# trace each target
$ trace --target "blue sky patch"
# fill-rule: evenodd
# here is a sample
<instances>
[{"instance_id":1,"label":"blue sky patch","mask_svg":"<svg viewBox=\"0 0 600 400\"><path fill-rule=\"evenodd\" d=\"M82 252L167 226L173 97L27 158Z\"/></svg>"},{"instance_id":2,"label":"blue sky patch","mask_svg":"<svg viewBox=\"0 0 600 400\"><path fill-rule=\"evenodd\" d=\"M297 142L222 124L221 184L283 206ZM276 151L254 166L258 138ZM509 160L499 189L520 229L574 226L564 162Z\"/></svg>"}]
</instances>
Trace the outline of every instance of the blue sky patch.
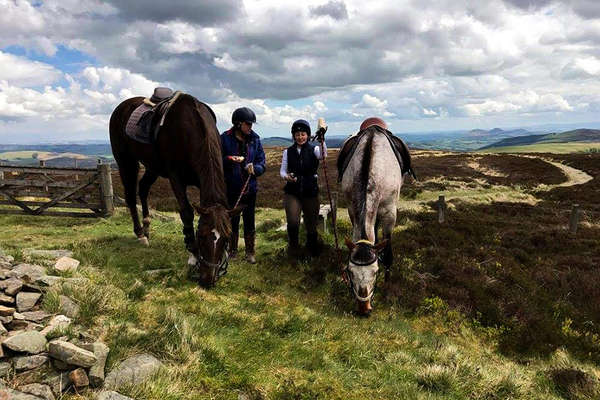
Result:
<instances>
[{"instance_id":1,"label":"blue sky patch","mask_svg":"<svg viewBox=\"0 0 600 400\"><path fill-rule=\"evenodd\" d=\"M40 52L27 49L21 46L9 46L2 49L3 52L27 58L29 60L42 62L48 64L65 73L71 74L75 74L90 66L97 66L99 65L96 59L89 55L80 51L61 45L59 45L54 56L49 56Z\"/></svg>"}]
</instances>

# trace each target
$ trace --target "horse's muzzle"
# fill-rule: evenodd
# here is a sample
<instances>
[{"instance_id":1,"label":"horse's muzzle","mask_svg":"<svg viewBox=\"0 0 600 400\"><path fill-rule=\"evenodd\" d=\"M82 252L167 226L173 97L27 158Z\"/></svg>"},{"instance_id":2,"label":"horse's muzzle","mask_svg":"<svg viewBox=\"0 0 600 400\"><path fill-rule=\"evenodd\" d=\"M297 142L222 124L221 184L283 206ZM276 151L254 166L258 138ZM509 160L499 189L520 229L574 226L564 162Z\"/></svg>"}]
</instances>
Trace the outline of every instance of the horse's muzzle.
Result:
<instances>
[{"instance_id":1,"label":"horse's muzzle","mask_svg":"<svg viewBox=\"0 0 600 400\"><path fill-rule=\"evenodd\" d=\"M226 250L224 250L222 257L219 263L212 263L207 261L202 257L200 256L194 268L196 271L195 276L198 283L207 288L214 287L219 278L227 273L228 268L229 256Z\"/></svg>"}]
</instances>

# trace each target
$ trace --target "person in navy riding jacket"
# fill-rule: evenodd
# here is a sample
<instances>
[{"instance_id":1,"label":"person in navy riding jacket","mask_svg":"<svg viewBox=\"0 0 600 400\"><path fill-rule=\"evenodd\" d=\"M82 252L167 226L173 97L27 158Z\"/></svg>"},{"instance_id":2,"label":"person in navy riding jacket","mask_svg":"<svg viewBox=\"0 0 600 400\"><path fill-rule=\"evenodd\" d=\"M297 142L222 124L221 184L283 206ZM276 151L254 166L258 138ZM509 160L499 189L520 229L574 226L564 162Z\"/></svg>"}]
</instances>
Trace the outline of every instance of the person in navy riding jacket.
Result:
<instances>
[{"instance_id":1,"label":"person in navy riding jacket","mask_svg":"<svg viewBox=\"0 0 600 400\"><path fill-rule=\"evenodd\" d=\"M309 142L311 131L309 123L304 120L297 120L292 125L291 131L294 142L291 146L284 150L280 171L280 175L286 182L284 189L284 206L286 214L288 239L288 254L292 257L300 256L299 241L299 233L300 217L303 213L307 237L306 247L311 255L316 256L320 251L320 245L318 241L317 225L319 209L319 191L317 175L319 160L326 158L327 150L324 140L325 130L320 129L316 136L323 145L323 155L320 145L315 146Z\"/></svg>"},{"instance_id":2,"label":"person in navy riding jacket","mask_svg":"<svg viewBox=\"0 0 600 400\"><path fill-rule=\"evenodd\" d=\"M256 263L255 252L255 210L257 190L257 177L263 174L265 170L265 156L259 136L252 130L252 126L256 121L256 117L253 111L246 107L235 109L232 115L232 127L221 135L223 162L229 208L233 207L242 193L240 204L246 205L242 212L244 224L244 233L246 260L251 263ZM232 236L229 244L230 256L235 257L237 252L240 216L232 217Z\"/></svg>"}]
</instances>

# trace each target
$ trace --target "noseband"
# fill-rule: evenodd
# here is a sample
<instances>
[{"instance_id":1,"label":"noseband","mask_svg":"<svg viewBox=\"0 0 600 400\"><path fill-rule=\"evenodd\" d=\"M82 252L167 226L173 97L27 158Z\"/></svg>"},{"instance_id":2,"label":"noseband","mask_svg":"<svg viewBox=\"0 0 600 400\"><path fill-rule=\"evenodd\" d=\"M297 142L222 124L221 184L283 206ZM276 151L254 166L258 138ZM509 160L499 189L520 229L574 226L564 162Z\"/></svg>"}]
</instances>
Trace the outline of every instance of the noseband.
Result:
<instances>
[{"instance_id":1,"label":"noseband","mask_svg":"<svg viewBox=\"0 0 600 400\"><path fill-rule=\"evenodd\" d=\"M347 283L352 292L356 299L363 302L370 301L374 293L375 287L374 283L371 290L366 297L360 296L356 291L354 283L352 279L352 273L345 273L348 268L348 264L351 263L357 266L367 266L373 264L377 260L377 256L375 253L374 256L367 261L353 261L350 254L348 262L342 272L347 278ZM368 240L362 239L354 243L355 245L364 244L371 246L374 246L374 243ZM378 272L377 270L375 277L376 282Z\"/></svg>"},{"instance_id":2,"label":"noseband","mask_svg":"<svg viewBox=\"0 0 600 400\"><path fill-rule=\"evenodd\" d=\"M198 254L198 258L197 265L202 265L214 269L215 273L212 278L213 278L213 283L222 276L223 276L227 273L229 256L226 248L223 252L222 258L219 263L212 263L208 261L200 254Z\"/></svg>"}]
</instances>

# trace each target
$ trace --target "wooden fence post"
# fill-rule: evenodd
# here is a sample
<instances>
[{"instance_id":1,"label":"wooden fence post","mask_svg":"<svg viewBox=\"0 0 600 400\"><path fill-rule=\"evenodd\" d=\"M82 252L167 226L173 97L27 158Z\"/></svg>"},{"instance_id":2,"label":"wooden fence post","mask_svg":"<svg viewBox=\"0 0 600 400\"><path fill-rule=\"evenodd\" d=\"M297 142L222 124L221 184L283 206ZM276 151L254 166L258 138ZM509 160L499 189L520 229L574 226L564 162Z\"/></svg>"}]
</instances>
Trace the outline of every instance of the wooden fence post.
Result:
<instances>
[{"instance_id":1,"label":"wooden fence post","mask_svg":"<svg viewBox=\"0 0 600 400\"><path fill-rule=\"evenodd\" d=\"M445 201L445 197L444 195L440 195L437 203L438 209L438 222L441 224L445 222L445 214L447 206L446 205Z\"/></svg>"},{"instance_id":2,"label":"wooden fence post","mask_svg":"<svg viewBox=\"0 0 600 400\"><path fill-rule=\"evenodd\" d=\"M570 220L570 233L572 234L576 234L579 222L580 208L579 204L573 204L573 207L571 211Z\"/></svg>"},{"instance_id":3,"label":"wooden fence post","mask_svg":"<svg viewBox=\"0 0 600 400\"><path fill-rule=\"evenodd\" d=\"M99 159L98 170L100 179L101 197L101 201L103 209L103 216L107 217L112 216L114 212L113 191L112 184L111 171L110 164L102 164Z\"/></svg>"}]
</instances>

